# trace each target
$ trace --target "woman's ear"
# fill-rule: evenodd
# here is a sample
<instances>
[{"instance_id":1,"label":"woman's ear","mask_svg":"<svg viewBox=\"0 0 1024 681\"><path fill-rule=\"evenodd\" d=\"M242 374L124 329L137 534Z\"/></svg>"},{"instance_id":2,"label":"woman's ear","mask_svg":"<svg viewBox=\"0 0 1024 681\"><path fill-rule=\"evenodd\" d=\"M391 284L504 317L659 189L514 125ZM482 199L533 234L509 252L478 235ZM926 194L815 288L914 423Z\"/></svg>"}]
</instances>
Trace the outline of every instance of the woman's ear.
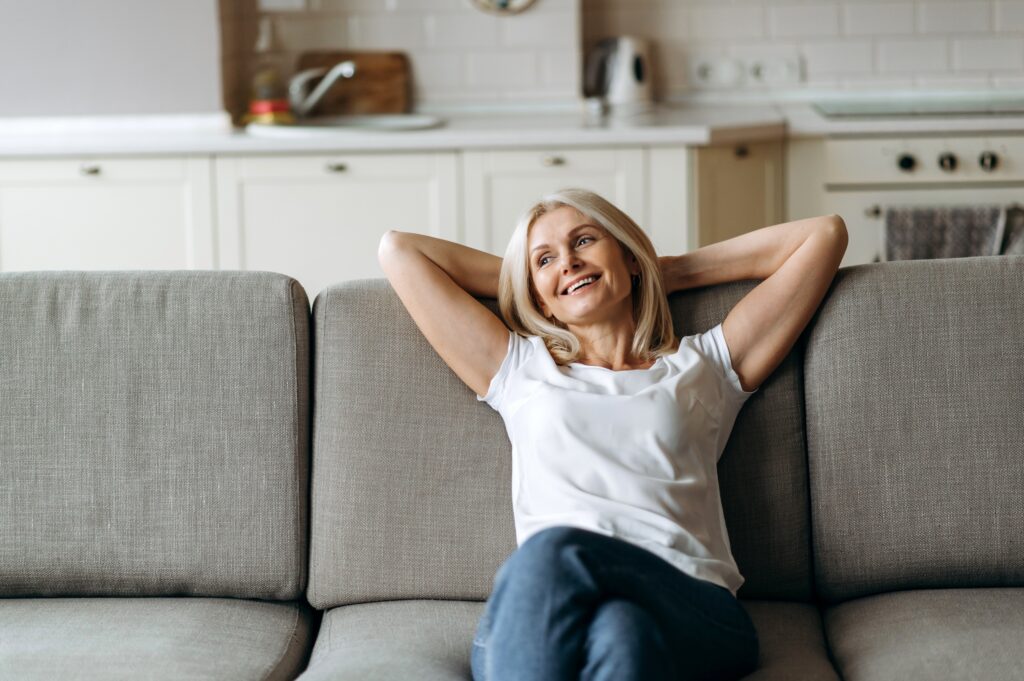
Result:
<instances>
[{"instance_id":1,"label":"woman's ear","mask_svg":"<svg viewBox=\"0 0 1024 681\"><path fill-rule=\"evenodd\" d=\"M631 264L630 267L630 273L633 275L639 275L642 270L639 261L636 256L631 254L630 257Z\"/></svg>"}]
</instances>

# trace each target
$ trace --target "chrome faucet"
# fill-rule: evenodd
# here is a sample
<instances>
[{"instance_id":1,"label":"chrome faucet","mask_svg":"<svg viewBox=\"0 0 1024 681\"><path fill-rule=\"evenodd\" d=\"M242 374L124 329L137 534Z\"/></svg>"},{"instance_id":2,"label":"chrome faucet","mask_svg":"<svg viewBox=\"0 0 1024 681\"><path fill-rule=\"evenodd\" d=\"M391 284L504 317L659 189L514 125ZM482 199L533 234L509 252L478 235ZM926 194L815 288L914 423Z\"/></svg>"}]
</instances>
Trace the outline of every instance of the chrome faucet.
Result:
<instances>
[{"instance_id":1,"label":"chrome faucet","mask_svg":"<svg viewBox=\"0 0 1024 681\"><path fill-rule=\"evenodd\" d=\"M304 118L313 109L332 86L340 79L353 77L356 71L356 67L354 61L349 60L338 63L329 70L325 68L315 68L302 71L293 76L289 82L289 100L292 111L298 118ZM322 76L322 80L307 96L306 92L309 81Z\"/></svg>"}]
</instances>

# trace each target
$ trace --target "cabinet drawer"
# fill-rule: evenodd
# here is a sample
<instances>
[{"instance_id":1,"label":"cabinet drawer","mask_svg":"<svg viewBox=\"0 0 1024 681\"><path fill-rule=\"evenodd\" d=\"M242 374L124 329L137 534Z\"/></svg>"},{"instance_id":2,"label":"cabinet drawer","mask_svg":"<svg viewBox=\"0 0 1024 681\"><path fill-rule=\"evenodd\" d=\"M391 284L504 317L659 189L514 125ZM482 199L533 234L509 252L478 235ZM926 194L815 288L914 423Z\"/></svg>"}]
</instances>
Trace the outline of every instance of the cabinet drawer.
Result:
<instances>
[{"instance_id":1,"label":"cabinet drawer","mask_svg":"<svg viewBox=\"0 0 1024 681\"><path fill-rule=\"evenodd\" d=\"M80 157L82 158L6 161L0 162L0 184L10 185L24 183L83 182L140 182L184 180L188 177L188 157L149 159L98 158Z\"/></svg>"},{"instance_id":2,"label":"cabinet drawer","mask_svg":"<svg viewBox=\"0 0 1024 681\"><path fill-rule=\"evenodd\" d=\"M479 158L485 170L512 173L519 172L575 175L580 173L611 172L621 168L623 151L627 152L636 150L576 149L539 148L530 150L479 152ZM474 152L467 152L467 157Z\"/></svg>"},{"instance_id":3,"label":"cabinet drawer","mask_svg":"<svg viewBox=\"0 0 1024 681\"><path fill-rule=\"evenodd\" d=\"M241 157L234 159L219 159L218 163L233 162L236 177L241 180L258 180L262 179L285 180L290 178L306 180L318 178L357 178L361 179L380 178L392 179L417 178L433 173L437 165L437 156L454 157L454 154L412 153L406 154L324 154L305 156L283 156Z\"/></svg>"},{"instance_id":4,"label":"cabinet drawer","mask_svg":"<svg viewBox=\"0 0 1024 681\"><path fill-rule=\"evenodd\" d=\"M467 245L501 256L523 211L547 194L568 187L577 187L596 192L614 203L642 225L647 221L645 194L646 163L644 148L626 148L612 149L555 149L468 151L463 153L463 210Z\"/></svg>"}]
</instances>

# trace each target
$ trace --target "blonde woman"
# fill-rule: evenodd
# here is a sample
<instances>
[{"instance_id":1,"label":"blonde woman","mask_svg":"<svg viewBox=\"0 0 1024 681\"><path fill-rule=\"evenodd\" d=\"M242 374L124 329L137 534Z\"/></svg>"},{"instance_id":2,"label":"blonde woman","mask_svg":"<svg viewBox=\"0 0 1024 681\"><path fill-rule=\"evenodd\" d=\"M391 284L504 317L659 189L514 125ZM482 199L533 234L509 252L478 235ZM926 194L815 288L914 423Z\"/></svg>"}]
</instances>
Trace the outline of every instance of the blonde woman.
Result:
<instances>
[{"instance_id":1,"label":"blonde woman","mask_svg":"<svg viewBox=\"0 0 1024 681\"><path fill-rule=\"evenodd\" d=\"M743 581L731 554L717 484L716 466L740 408L789 352L824 297L845 252L848 237L842 219L831 215L771 226L679 256L657 258L649 238L627 215L597 194L570 188L544 198L521 217L503 259L438 238L391 231L382 239L378 256L384 272L420 330L450 368L504 419L513 450L513 509L518 547L499 569L473 641L471 667L475 681L562 679L638 680L739 678L757 668L759 647L756 629L735 594ZM672 291L743 279L762 279L714 329L677 340L666 297ZM473 297L496 297L509 327Z\"/></svg>"}]
</instances>

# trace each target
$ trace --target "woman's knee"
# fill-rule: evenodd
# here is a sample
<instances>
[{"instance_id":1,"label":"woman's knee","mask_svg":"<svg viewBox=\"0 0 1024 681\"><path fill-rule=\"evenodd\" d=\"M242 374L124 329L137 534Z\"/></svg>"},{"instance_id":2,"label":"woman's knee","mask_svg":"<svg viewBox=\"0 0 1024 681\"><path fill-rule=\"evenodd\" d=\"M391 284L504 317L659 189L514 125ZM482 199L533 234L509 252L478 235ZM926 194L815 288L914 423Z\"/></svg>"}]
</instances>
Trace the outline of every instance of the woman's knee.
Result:
<instances>
[{"instance_id":1,"label":"woman's knee","mask_svg":"<svg viewBox=\"0 0 1024 681\"><path fill-rule=\"evenodd\" d=\"M638 648L649 646L663 650L665 643L664 638L654 618L641 606L629 600L616 598L604 602L597 610L590 628L589 638L596 644L606 643L612 646L624 646Z\"/></svg>"},{"instance_id":2,"label":"woman's knee","mask_svg":"<svg viewBox=\"0 0 1024 681\"><path fill-rule=\"evenodd\" d=\"M580 529L566 526L558 526L543 530L533 535L514 551L500 568L495 581L505 578L510 574L521 574L523 570L550 569L557 564L567 548L580 545L586 541L590 533Z\"/></svg>"},{"instance_id":3,"label":"woman's knee","mask_svg":"<svg viewBox=\"0 0 1024 681\"><path fill-rule=\"evenodd\" d=\"M664 635L653 616L637 603L623 599L612 599L603 603L596 611L588 631L586 645L585 665L581 678L590 680L607 679L660 679L674 677L673 661Z\"/></svg>"}]
</instances>

